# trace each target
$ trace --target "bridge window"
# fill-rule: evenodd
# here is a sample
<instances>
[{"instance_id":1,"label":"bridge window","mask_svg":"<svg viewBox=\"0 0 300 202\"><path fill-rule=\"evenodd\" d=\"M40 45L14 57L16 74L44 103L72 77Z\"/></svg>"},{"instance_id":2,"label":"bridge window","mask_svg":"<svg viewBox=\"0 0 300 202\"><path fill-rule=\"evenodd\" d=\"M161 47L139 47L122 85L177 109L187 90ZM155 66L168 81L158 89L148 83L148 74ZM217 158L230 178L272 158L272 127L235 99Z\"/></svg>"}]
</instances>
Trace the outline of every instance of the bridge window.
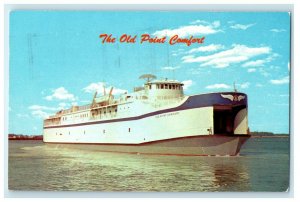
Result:
<instances>
[{"instance_id":1,"label":"bridge window","mask_svg":"<svg viewBox=\"0 0 300 202\"><path fill-rule=\"evenodd\" d=\"M168 84L165 84L165 89L168 89Z\"/></svg>"},{"instance_id":2,"label":"bridge window","mask_svg":"<svg viewBox=\"0 0 300 202\"><path fill-rule=\"evenodd\" d=\"M172 89L175 89L175 84L173 84L172 87Z\"/></svg>"},{"instance_id":3,"label":"bridge window","mask_svg":"<svg viewBox=\"0 0 300 202\"><path fill-rule=\"evenodd\" d=\"M164 84L161 84L161 89L164 89Z\"/></svg>"}]
</instances>

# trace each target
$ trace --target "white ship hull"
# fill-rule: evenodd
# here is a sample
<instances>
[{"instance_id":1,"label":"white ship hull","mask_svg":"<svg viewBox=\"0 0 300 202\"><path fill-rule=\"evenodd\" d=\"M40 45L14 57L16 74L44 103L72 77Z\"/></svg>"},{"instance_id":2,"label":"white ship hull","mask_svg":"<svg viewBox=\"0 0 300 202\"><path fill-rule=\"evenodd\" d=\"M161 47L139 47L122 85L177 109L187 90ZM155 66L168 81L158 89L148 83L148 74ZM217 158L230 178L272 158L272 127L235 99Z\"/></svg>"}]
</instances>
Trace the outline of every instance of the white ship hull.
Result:
<instances>
[{"instance_id":1,"label":"white ship hull","mask_svg":"<svg viewBox=\"0 0 300 202\"><path fill-rule=\"evenodd\" d=\"M247 100L233 101L222 97L220 93L214 94L208 94L191 96L176 105L151 111L146 111L142 108L135 116L123 117L116 117L113 119L105 119L96 121L92 120L81 122L69 122L60 125L44 127L44 142L48 143L69 144L88 144L96 149L100 151L106 151L136 153L175 155L238 155L242 144L249 138L248 131L247 108ZM230 122L229 124L223 122Z\"/></svg>"}]
</instances>

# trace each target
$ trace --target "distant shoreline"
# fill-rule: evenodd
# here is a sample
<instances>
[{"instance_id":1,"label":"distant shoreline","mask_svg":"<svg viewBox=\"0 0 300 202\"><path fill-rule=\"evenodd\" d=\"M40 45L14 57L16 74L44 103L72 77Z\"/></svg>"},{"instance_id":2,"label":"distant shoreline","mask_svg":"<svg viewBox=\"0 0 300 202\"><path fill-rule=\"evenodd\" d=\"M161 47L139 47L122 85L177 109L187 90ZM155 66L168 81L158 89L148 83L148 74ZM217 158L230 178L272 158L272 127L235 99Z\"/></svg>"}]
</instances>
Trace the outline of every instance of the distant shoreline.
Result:
<instances>
[{"instance_id":1,"label":"distant shoreline","mask_svg":"<svg viewBox=\"0 0 300 202\"><path fill-rule=\"evenodd\" d=\"M9 140L43 140L43 136L41 135L35 136L19 135L11 135L11 133L8 137Z\"/></svg>"}]
</instances>

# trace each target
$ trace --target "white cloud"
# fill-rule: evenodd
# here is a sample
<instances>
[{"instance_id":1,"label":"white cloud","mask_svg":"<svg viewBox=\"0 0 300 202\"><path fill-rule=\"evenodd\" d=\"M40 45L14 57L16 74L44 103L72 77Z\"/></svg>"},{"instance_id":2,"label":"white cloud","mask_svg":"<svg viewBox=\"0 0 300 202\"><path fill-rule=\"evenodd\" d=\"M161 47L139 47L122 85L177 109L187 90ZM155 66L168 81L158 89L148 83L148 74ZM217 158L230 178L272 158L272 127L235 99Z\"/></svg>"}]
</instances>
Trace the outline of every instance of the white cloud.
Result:
<instances>
[{"instance_id":1,"label":"white cloud","mask_svg":"<svg viewBox=\"0 0 300 202\"><path fill-rule=\"evenodd\" d=\"M271 48L267 47L253 47L255 48L245 46L245 45L234 44L231 49L225 50L211 55L195 57L192 55L188 55L184 57L182 57L183 62L186 63L202 63L200 67L210 66L218 68L223 68L227 67L232 64L237 63L244 62L256 56L262 55L264 54L268 54L271 52Z\"/></svg>"},{"instance_id":2,"label":"white cloud","mask_svg":"<svg viewBox=\"0 0 300 202\"><path fill-rule=\"evenodd\" d=\"M213 34L214 34L221 31L217 29L220 25L220 22L218 21L214 21L214 22L210 24L200 25L194 25L182 26L178 28L174 29L166 29L157 31L152 34L159 37L169 36L167 37L170 37L176 35L177 35L180 37L187 37L191 35L193 35L194 36L206 34L204 35Z\"/></svg>"},{"instance_id":3,"label":"white cloud","mask_svg":"<svg viewBox=\"0 0 300 202\"><path fill-rule=\"evenodd\" d=\"M60 87L52 91L53 93L54 94L45 97L45 99L50 101L55 99L60 100L67 100L74 101L76 100L73 94L69 93L64 87Z\"/></svg>"},{"instance_id":4,"label":"white cloud","mask_svg":"<svg viewBox=\"0 0 300 202\"><path fill-rule=\"evenodd\" d=\"M193 81L191 80L186 80L181 82L184 84L183 89L186 90L193 85Z\"/></svg>"},{"instance_id":5,"label":"white cloud","mask_svg":"<svg viewBox=\"0 0 300 202\"><path fill-rule=\"evenodd\" d=\"M258 71L259 69L259 73L265 77L266 77L270 76L270 72L269 74L264 68L259 68Z\"/></svg>"},{"instance_id":6,"label":"white cloud","mask_svg":"<svg viewBox=\"0 0 300 202\"><path fill-rule=\"evenodd\" d=\"M39 118L45 119L46 117L47 119L50 114L53 114L53 111L57 111L65 108L70 106L70 104L63 102L62 102L58 104L58 107L50 107L38 105L32 105L27 108L31 110L31 113L34 117Z\"/></svg>"},{"instance_id":7,"label":"white cloud","mask_svg":"<svg viewBox=\"0 0 300 202\"><path fill-rule=\"evenodd\" d=\"M32 111L31 114L36 117L38 118L42 118L43 119L48 118L49 114L41 110L34 110L36 111Z\"/></svg>"},{"instance_id":8,"label":"white cloud","mask_svg":"<svg viewBox=\"0 0 300 202\"><path fill-rule=\"evenodd\" d=\"M71 105L74 106L78 106L78 103L76 102L72 102Z\"/></svg>"},{"instance_id":9,"label":"white cloud","mask_svg":"<svg viewBox=\"0 0 300 202\"><path fill-rule=\"evenodd\" d=\"M17 117L22 118L29 118L29 115L27 114L22 114L18 113L17 116Z\"/></svg>"},{"instance_id":10,"label":"white cloud","mask_svg":"<svg viewBox=\"0 0 300 202\"><path fill-rule=\"evenodd\" d=\"M70 106L66 103L62 102L60 103L59 104L59 109L63 109L68 106Z\"/></svg>"},{"instance_id":11,"label":"white cloud","mask_svg":"<svg viewBox=\"0 0 300 202\"><path fill-rule=\"evenodd\" d=\"M250 84L249 82L244 82L246 83L239 84L240 88L245 89L245 88L249 88Z\"/></svg>"},{"instance_id":12,"label":"white cloud","mask_svg":"<svg viewBox=\"0 0 300 202\"><path fill-rule=\"evenodd\" d=\"M209 24L209 22L202 20L197 20L190 22L190 24Z\"/></svg>"},{"instance_id":13,"label":"white cloud","mask_svg":"<svg viewBox=\"0 0 300 202\"><path fill-rule=\"evenodd\" d=\"M257 82L256 87L263 87L263 85L259 83L258 84Z\"/></svg>"},{"instance_id":14,"label":"white cloud","mask_svg":"<svg viewBox=\"0 0 300 202\"><path fill-rule=\"evenodd\" d=\"M96 83L92 83L87 86L88 87L83 88L84 92L91 93L95 93L96 91L100 94L103 95L104 93L104 88L105 84L102 82L98 82ZM113 88L113 90L112 94L115 95L122 94L129 91L126 90L117 88ZM110 93L109 92L111 88L111 86L107 87L105 87L106 93Z\"/></svg>"},{"instance_id":15,"label":"white cloud","mask_svg":"<svg viewBox=\"0 0 300 202\"><path fill-rule=\"evenodd\" d=\"M271 83L276 85L285 84L289 83L289 76L287 76L281 79L275 80L270 80Z\"/></svg>"},{"instance_id":16,"label":"white cloud","mask_svg":"<svg viewBox=\"0 0 300 202\"><path fill-rule=\"evenodd\" d=\"M281 32L285 32L287 30L283 29L272 29L269 31L277 33Z\"/></svg>"},{"instance_id":17,"label":"white cloud","mask_svg":"<svg viewBox=\"0 0 300 202\"><path fill-rule=\"evenodd\" d=\"M241 24L237 24L230 26L232 29L236 29L245 30L255 25L256 24L249 24L245 25Z\"/></svg>"},{"instance_id":18,"label":"white cloud","mask_svg":"<svg viewBox=\"0 0 300 202\"><path fill-rule=\"evenodd\" d=\"M82 89L85 91L83 92L91 93L95 93L96 91L101 92L102 92L104 88L104 84L103 82L100 82L96 83L92 83L86 87Z\"/></svg>"},{"instance_id":19,"label":"white cloud","mask_svg":"<svg viewBox=\"0 0 300 202\"><path fill-rule=\"evenodd\" d=\"M212 84L214 85L210 85L206 86L206 89L227 89L231 88L229 85L225 84Z\"/></svg>"},{"instance_id":20,"label":"white cloud","mask_svg":"<svg viewBox=\"0 0 300 202\"><path fill-rule=\"evenodd\" d=\"M242 67L253 67L264 66L264 64L271 62L274 58L278 57L278 54L274 53L273 54L268 57L267 57L263 59L256 60L247 62L242 65Z\"/></svg>"},{"instance_id":21,"label":"white cloud","mask_svg":"<svg viewBox=\"0 0 300 202\"><path fill-rule=\"evenodd\" d=\"M252 67L263 66L266 61L264 60L259 59L261 60L250 61L242 65L242 67Z\"/></svg>"},{"instance_id":22,"label":"white cloud","mask_svg":"<svg viewBox=\"0 0 300 202\"><path fill-rule=\"evenodd\" d=\"M173 66L175 67L168 66L160 68L163 70L175 70L181 68L178 66Z\"/></svg>"},{"instance_id":23,"label":"white cloud","mask_svg":"<svg viewBox=\"0 0 300 202\"><path fill-rule=\"evenodd\" d=\"M224 48L224 46L219 44L210 44L210 45L198 47L199 48L194 48L187 52L189 53L204 52L211 52L219 50Z\"/></svg>"},{"instance_id":24,"label":"white cloud","mask_svg":"<svg viewBox=\"0 0 300 202\"><path fill-rule=\"evenodd\" d=\"M58 109L54 107L41 106L39 105L31 105L33 106L29 106L28 109L33 110L46 110L55 111Z\"/></svg>"},{"instance_id":25,"label":"white cloud","mask_svg":"<svg viewBox=\"0 0 300 202\"><path fill-rule=\"evenodd\" d=\"M256 69L254 68L249 68L247 71L250 73L256 72Z\"/></svg>"}]
</instances>

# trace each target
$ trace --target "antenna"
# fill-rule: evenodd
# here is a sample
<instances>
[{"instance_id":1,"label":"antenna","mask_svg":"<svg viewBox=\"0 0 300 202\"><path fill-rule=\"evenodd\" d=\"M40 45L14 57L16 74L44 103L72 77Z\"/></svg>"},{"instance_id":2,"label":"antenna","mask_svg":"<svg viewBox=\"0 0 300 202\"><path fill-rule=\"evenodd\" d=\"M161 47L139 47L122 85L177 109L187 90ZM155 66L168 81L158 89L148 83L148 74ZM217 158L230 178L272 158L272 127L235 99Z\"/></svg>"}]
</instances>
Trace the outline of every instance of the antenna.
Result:
<instances>
[{"instance_id":1,"label":"antenna","mask_svg":"<svg viewBox=\"0 0 300 202\"><path fill-rule=\"evenodd\" d=\"M237 92L236 86L234 81L233 85L234 87L234 92Z\"/></svg>"},{"instance_id":2,"label":"antenna","mask_svg":"<svg viewBox=\"0 0 300 202\"><path fill-rule=\"evenodd\" d=\"M142 75L138 78L141 79L146 79L147 84L148 83L152 80L158 78L154 75L150 74L145 74L143 75Z\"/></svg>"},{"instance_id":3,"label":"antenna","mask_svg":"<svg viewBox=\"0 0 300 202\"><path fill-rule=\"evenodd\" d=\"M105 83L103 83L103 91L105 97L106 94Z\"/></svg>"},{"instance_id":4,"label":"antenna","mask_svg":"<svg viewBox=\"0 0 300 202\"><path fill-rule=\"evenodd\" d=\"M96 91L93 98L91 106L92 108L95 104L95 99L97 96L97 89Z\"/></svg>"}]
</instances>

